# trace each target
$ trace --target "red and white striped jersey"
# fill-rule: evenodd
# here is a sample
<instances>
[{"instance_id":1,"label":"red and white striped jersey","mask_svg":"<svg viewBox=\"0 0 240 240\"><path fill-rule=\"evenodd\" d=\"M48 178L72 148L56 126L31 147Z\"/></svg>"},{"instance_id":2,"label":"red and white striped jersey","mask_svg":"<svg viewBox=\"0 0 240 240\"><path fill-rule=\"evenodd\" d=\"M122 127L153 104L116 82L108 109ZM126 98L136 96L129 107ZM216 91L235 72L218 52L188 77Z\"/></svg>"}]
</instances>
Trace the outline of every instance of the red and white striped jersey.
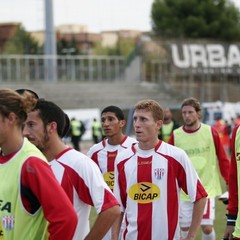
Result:
<instances>
[{"instance_id":1,"label":"red and white striped jersey","mask_svg":"<svg viewBox=\"0 0 240 240\"><path fill-rule=\"evenodd\" d=\"M83 239L88 233L90 229L89 224L89 218L91 206L95 207L97 214L109 208L119 204L112 192L106 184L98 167L94 162L85 155L80 152L75 150L71 148L69 148L59 154L56 159L50 162L52 169L57 179L67 194L73 204L78 216L78 223L76 231L74 236L74 240L78 240ZM56 198L57 201L57 195Z\"/></svg>"},{"instance_id":2,"label":"red and white striped jersey","mask_svg":"<svg viewBox=\"0 0 240 240\"><path fill-rule=\"evenodd\" d=\"M139 149L138 144L134 145L131 149L127 149L121 152L116 158L115 179L114 193L120 203L123 212L125 212L125 221L126 225L123 234L122 239L149 240L153 240L180 239L178 223L179 197L181 187L188 195L193 202L207 195L190 160L184 151L160 140L155 148L150 150L143 150Z\"/></svg>"},{"instance_id":3,"label":"red and white striped jersey","mask_svg":"<svg viewBox=\"0 0 240 240\"><path fill-rule=\"evenodd\" d=\"M99 167L103 175L105 182L107 183L111 190L113 190L114 184L114 166L116 157L118 153L127 148L130 147L137 142L137 140L131 137L127 136L125 136L121 143L117 145L111 145L109 144L107 139L105 139L99 143L92 146L88 152L87 154Z\"/></svg>"}]
</instances>

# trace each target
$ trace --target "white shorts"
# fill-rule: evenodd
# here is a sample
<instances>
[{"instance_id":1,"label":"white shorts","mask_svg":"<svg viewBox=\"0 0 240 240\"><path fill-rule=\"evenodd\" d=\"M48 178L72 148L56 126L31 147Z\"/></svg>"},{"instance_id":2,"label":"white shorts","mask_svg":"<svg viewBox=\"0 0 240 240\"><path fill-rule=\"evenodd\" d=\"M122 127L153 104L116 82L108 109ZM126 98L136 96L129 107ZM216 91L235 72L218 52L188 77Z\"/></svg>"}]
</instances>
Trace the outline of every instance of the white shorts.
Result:
<instances>
[{"instance_id":1,"label":"white shorts","mask_svg":"<svg viewBox=\"0 0 240 240\"><path fill-rule=\"evenodd\" d=\"M184 201L180 200L179 220L180 227L189 227L191 223L192 219L193 203L186 201ZM215 217L215 198L207 198L207 201L204 210L203 219L202 217L201 225L213 225L213 224Z\"/></svg>"}]
</instances>

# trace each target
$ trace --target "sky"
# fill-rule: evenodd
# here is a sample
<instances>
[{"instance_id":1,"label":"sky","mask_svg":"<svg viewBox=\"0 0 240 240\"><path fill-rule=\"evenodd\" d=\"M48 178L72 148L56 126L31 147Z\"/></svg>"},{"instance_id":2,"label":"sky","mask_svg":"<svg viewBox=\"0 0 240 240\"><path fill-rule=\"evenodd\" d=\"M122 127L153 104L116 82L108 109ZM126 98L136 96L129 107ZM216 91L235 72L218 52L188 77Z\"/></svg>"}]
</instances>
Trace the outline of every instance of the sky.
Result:
<instances>
[{"instance_id":1,"label":"sky","mask_svg":"<svg viewBox=\"0 0 240 240\"><path fill-rule=\"evenodd\" d=\"M97 32L109 30L130 29L145 31L151 30L151 22L150 18L151 6L154 0L53 0L54 16L54 25L57 26L63 24L79 24L88 25L88 32ZM44 16L44 4L45 0L0 0L0 22L21 22L27 31L43 30L45 23Z\"/></svg>"},{"instance_id":2,"label":"sky","mask_svg":"<svg viewBox=\"0 0 240 240\"><path fill-rule=\"evenodd\" d=\"M87 25L89 32L97 32L112 30L121 30L126 29L130 30L151 31L151 20L150 16L151 12L151 7L154 0L53 0L54 16L54 25L58 26L62 24L76 24ZM44 4L45 0L0 0L0 23L7 22L21 22L24 27L27 31L32 31L43 30L45 25L44 14ZM240 10L240 0L232 0L235 4Z\"/></svg>"}]
</instances>

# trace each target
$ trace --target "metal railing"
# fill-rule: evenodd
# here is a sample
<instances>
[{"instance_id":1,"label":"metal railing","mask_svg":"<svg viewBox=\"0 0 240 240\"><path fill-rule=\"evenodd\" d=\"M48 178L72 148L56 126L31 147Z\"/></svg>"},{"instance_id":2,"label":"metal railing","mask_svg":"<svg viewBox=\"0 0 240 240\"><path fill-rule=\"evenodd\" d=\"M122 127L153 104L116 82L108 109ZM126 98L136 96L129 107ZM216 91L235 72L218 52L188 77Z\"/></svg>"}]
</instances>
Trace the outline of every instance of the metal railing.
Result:
<instances>
[{"instance_id":1,"label":"metal railing","mask_svg":"<svg viewBox=\"0 0 240 240\"><path fill-rule=\"evenodd\" d=\"M21 82L44 81L52 80L61 81L86 81L123 80L125 71L126 61L125 57L113 56L112 57L106 56L55 56L33 55L0 55L0 82ZM49 80L49 75L51 76Z\"/></svg>"}]
</instances>

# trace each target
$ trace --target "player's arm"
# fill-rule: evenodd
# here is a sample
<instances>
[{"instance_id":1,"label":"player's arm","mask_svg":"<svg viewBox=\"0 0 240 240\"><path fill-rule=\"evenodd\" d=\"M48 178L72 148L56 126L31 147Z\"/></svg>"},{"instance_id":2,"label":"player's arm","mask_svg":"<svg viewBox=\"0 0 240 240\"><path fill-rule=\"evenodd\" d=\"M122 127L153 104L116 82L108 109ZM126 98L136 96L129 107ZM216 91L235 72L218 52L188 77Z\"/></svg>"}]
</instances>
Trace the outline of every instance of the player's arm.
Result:
<instances>
[{"instance_id":1,"label":"player's arm","mask_svg":"<svg viewBox=\"0 0 240 240\"><path fill-rule=\"evenodd\" d=\"M232 133L231 150L232 148L231 157L230 171L229 176L231 176L231 181L229 181L229 203L227 208L228 212L227 217L227 225L225 229L224 235L224 239L233 239L232 233L234 232L235 224L237 216L238 210L238 195L237 172L237 164L235 156L235 141L237 130L237 128L234 128Z\"/></svg>"},{"instance_id":2,"label":"player's arm","mask_svg":"<svg viewBox=\"0 0 240 240\"><path fill-rule=\"evenodd\" d=\"M204 209L206 202L206 197L204 197L197 200L193 203L193 209L192 220L188 233L187 238L186 236L185 240L191 240L196 238L197 232L201 222L204 210Z\"/></svg>"},{"instance_id":3,"label":"player's arm","mask_svg":"<svg viewBox=\"0 0 240 240\"><path fill-rule=\"evenodd\" d=\"M110 228L115 220L120 214L120 210L119 203L113 194L111 190L107 185L103 177L97 164L90 159L86 155L86 159L82 159L82 165L75 169L78 174L78 186L74 189L76 189L81 200L85 203L93 206L98 214L94 224L90 232L85 239L89 240L91 239L93 240L102 239L107 232Z\"/></svg>"},{"instance_id":4,"label":"player's arm","mask_svg":"<svg viewBox=\"0 0 240 240\"><path fill-rule=\"evenodd\" d=\"M225 151L220 139L218 132L212 127L211 127L213 139L214 139L214 143L216 151L218 161L219 165L219 167L221 174L224 179L226 183L226 185L228 185L229 171L230 166L230 162Z\"/></svg>"},{"instance_id":5,"label":"player's arm","mask_svg":"<svg viewBox=\"0 0 240 240\"><path fill-rule=\"evenodd\" d=\"M231 148L232 149L231 156L231 161L229 174L229 178L231 178L231 180L229 182L229 203L227 208L229 216L236 216L238 212L238 190L239 192L238 185L238 181L237 183L238 176L237 163L235 155L235 142L237 130L237 128L236 127L233 131L232 135Z\"/></svg>"},{"instance_id":6,"label":"player's arm","mask_svg":"<svg viewBox=\"0 0 240 240\"><path fill-rule=\"evenodd\" d=\"M125 215L121 212L120 216L117 218L113 224L112 229L112 240L118 240L119 238L119 237L121 226L123 219L123 215Z\"/></svg>"},{"instance_id":7,"label":"player's arm","mask_svg":"<svg viewBox=\"0 0 240 240\"><path fill-rule=\"evenodd\" d=\"M96 220L91 230L87 236L86 236L85 240L101 240L110 228L115 220L119 217L120 213L120 207L118 206L114 206L110 208L109 208L104 211L103 211L98 215Z\"/></svg>"},{"instance_id":8,"label":"player's arm","mask_svg":"<svg viewBox=\"0 0 240 240\"><path fill-rule=\"evenodd\" d=\"M49 223L48 230L50 234L49 239L52 240L61 240L72 239L74 234L78 219L74 209L70 201L64 191L60 185L57 181L49 165L45 162L43 160L32 157L24 163L22 170L21 183L27 188L28 188L37 199L41 206L45 217ZM31 203L31 198L27 200Z\"/></svg>"}]
</instances>

